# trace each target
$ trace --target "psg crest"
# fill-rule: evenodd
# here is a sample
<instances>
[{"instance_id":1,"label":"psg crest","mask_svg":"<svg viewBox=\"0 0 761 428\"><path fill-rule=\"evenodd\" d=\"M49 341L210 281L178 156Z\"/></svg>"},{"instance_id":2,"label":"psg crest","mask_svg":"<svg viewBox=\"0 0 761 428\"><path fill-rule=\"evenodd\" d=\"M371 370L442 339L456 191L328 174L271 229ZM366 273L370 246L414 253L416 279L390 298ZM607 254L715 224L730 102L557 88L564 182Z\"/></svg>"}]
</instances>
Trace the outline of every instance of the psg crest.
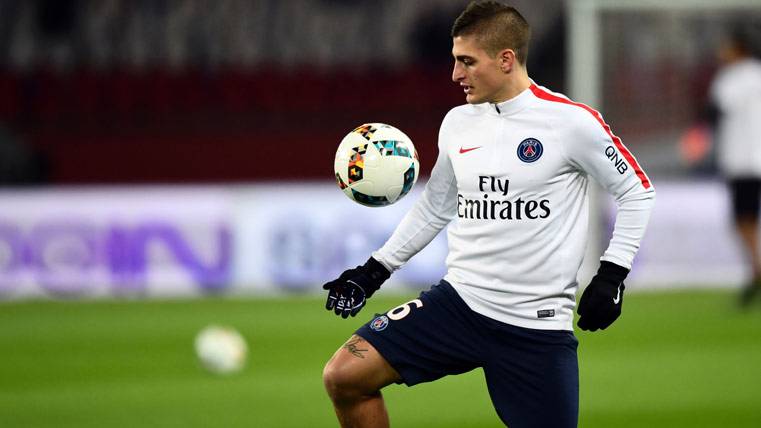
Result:
<instances>
[{"instance_id":1,"label":"psg crest","mask_svg":"<svg viewBox=\"0 0 761 428\"><path fill-rule=\"evenodd\" d=\"M379 332L384 330L388 325L389 321L388 317L384 315L379 315L370 323L370 327L371 329Z\"/></svg>"},{"instance_id":2,"label":"psg crest","mask_svg":"<svg viewBox=\"0 0 761 428\"><path fill-rule=\"evenodd\" d=\"M543 147L542 143L538 140L534 138L526 138L518 145L517 154L520 160L527 163L531 163L536 161L542 156L543 152Z\"/></svg>"}]
</instances>

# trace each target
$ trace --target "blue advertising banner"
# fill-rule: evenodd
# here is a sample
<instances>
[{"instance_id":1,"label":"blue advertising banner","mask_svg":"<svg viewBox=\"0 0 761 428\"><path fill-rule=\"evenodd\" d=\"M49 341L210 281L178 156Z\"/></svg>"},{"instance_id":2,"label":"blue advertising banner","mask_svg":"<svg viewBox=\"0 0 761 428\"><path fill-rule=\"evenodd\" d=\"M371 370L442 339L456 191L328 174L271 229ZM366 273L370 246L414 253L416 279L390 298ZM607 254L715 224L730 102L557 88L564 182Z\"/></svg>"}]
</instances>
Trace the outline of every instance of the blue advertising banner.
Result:
<instances>
[{"instance_id":1,"label":"blue advertising banner","mask_svg":"<svg viewBox=\"0 0 761 428\"><path fill-rule=\"evenodd\" d=\"M222 188L104 188L9 191L0 192L0 205L4 207L0 216L0 298L42 295L65 296L132 295L174 295L218 290L229 287L232 282L234 240L232 199L230 191Z\"/></svg>"},{"instance_id":2,"label":"blue advertising banner","mask_svg":"<svg viewBox=\"0 0 761 428\"><path fill-rule=\"evenodd\" d=\"M394 205L381 208L367 208L347 199L333 183L298 182L283 184L258 184L226 186L172 186L57 188L0 191L0 300L33 297L173 297L215 294L321 293L321 285L346 269L361 264L386 240L425 187L419 182L410 195ZM657 204L628 282L631 290L662 287L729 286L741 284L748 272L730 221L727 196L722 183L712 182L659 182ZM446 233L441 233L383 286L386 291L398 290L407 292L434 284L445 274ZM615 209L611 204L608 218L611 223Z\"/></svg>"}]
</instances>

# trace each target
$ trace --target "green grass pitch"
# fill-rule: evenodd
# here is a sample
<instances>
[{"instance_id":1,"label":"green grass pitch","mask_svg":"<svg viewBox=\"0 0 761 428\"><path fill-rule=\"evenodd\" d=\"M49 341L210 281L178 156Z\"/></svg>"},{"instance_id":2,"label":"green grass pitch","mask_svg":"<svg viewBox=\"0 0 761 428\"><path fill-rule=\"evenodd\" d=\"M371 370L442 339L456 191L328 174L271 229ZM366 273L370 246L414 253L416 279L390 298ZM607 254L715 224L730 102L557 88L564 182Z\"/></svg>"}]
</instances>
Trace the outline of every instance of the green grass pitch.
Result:
<instances>
[{"instance_id":1,"label":"green grass pitch","mask_svg":"<svg viewBox=\"0 0 761 428\"><path fill-rule=\"evenodd\" d=\"M338 425L320 379L324 363L361 322L407 300L403 297L384 297L381 292L356 319L342 320L323 310L321 298L213 299L168 301L33 302L0 304L0 427L333 427ZM578 332L581 379L580 427L761 427L761 304L745 312L734 309L734 295L724 292L699 292L627 293L623 317L607 331L595 333ZM496 427L501 425L490 404L480 369L468 374L414 387L392 386L384 391L394 427ZM226 378L204 373L193 356L192 344L195 333L209 322L236 326L248 340L251 351L249 364L243 372Z\"/></svg>"}]
</instances>

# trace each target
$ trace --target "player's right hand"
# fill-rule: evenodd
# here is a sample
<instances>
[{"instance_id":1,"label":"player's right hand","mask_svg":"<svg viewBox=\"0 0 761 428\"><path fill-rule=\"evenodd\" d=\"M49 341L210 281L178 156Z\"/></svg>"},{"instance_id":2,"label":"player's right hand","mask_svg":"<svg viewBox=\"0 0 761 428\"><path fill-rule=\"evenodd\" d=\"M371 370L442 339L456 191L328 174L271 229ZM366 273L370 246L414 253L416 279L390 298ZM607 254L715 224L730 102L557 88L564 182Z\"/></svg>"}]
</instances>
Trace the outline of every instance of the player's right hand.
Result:
<instances>
[{"instance_id":1,"label":"player's right hand","mask_svg":"<svg viewBox=\"0 0 761 428\"><path fill-rule=\"evenodd\" d=\"M384 281L390 277L390 272L372 256L364 265L344 271L337 279L323 285L323 289L328 290L328 295L325 306L327 310L333 310L335 314L345 318L356 315L366 303L366 299L372 296L380 287Z\"/></svg>"}]
</instances>

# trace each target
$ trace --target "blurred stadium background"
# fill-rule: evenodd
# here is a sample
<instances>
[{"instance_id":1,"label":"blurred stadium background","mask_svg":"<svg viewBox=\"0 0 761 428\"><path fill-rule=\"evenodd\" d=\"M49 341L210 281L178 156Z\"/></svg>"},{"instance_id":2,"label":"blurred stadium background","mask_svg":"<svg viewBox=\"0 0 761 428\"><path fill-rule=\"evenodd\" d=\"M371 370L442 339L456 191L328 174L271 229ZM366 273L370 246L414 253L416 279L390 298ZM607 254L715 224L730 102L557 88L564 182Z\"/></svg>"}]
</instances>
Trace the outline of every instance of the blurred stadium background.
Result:
<instances>
[{"instance_id":1,"label":"blurred stadium background","mask_svg":"<svg viewBox=\"0 0 761 428\"><path fill-rule=\"evenodd\" d=\"M361 321L336 319L322 309L321 284L379 247L415 198L414 193L395 206L372 210L352 203L335 187L332 170L334 151L344 134L363 122L388 122L410 134L420 154L423 178L414 191L419 192L435 158L437 127L448 109L463 102L462 92L452 84L449 27L466 2L461 0L217 0L0 0L0 427L185 426L327 427L336 425L320 376L324 362ZM737 311L733 294L749 273L730 224L727 194L713 167L710 146L700 160L680 143L681 135L697 121L717 65L714 52L729 24L760 25L761 3L757 0L670 0L515 0L535 30L527 66L535 82L597 107L647 170L658 190L658 203L629 284L624 315L609 332L579 335L582 378L581 427L761 427L761 305ZM395 426L478 427L499 426L478 372L415 388L391 387L386 393ZM194 333L211 322L237 327L250 343L251 360L242 374L219 378L203 372L191 353ZM442 276L446 242L438 238L375 297L360 320L397 305ZM605 241L613 213L609 199L597 196L601 215L594 219L590 254Z\"/></svg>"}]
</instances>

